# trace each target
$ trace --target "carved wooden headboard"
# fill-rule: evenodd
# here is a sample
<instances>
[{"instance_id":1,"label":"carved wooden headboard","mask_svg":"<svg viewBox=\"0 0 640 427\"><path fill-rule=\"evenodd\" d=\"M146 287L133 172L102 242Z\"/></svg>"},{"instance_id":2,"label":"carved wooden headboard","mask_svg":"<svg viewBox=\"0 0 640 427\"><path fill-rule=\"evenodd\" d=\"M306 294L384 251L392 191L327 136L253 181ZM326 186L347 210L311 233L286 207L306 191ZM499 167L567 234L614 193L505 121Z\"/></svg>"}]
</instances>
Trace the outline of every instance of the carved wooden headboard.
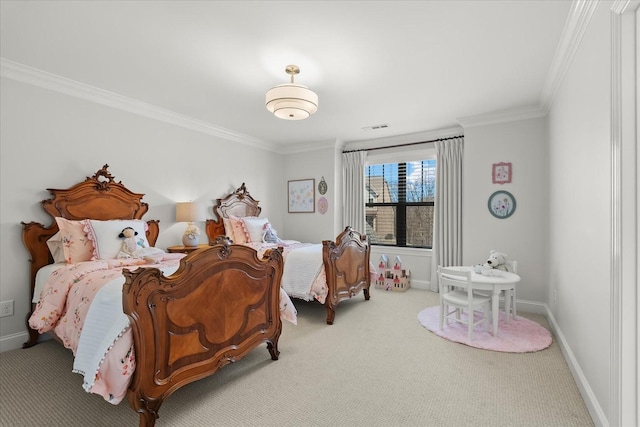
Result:
<instances>
[{"instance_id":1,"label":"carved wooden headboard","mask_svg":"<svg viewBox=\"0 0 640 427\"><path fill-rule=\"evenodd\" d=\"M223 218L228 218L231 216L241 217L254 216L259 216L261 212L261 207L259 207L259 201L254 199L249 193L246 188L245 183L242 183L242 185L232 193L223 198L217 199L217 203L214 208L214 212L218 218L217 220L211 219L206 220L206 232L210 243L214 241L219 236L223 236L225 233Z\"/></svg>"},{"instance_id":2,"label":"carved wooden headboard","mask_svg":"<svg viewBox=\"0 0 640 427\"><path fill-rule=\"evenodd\" d=\"M30 302L33 297L36 273L41 268L54 262L46 242L59 230L54 217L60 217L71 220L93 219L98 220L108 220L117 219L121 220L140 219L148 210L148 204L142 201L144 194L135 193L126 188L121 182L116 182L106 164L93 175L67 189L48 189L52 198L41 201L41 205L44 211L51 216L52 225L47 227L37 222L22 222L23 230L22 235L24 243L30 255ZM159 233L159 220L147 221L148 227L146 235L149 245L154 246Z\"/></svg>"}]
</instances>

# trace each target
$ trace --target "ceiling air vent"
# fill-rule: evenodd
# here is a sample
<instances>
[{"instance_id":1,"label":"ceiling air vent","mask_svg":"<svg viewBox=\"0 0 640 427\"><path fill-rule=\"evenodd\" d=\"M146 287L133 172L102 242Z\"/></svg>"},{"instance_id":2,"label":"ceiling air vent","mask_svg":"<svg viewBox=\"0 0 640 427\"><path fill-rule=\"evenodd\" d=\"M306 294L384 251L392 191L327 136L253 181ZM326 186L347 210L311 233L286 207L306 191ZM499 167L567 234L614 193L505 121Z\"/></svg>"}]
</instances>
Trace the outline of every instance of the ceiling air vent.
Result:
<instances>
[{"instance_id":1,"label":"ceiling air vent","mask_svg":"<svg viewBox=\"0 0 640 427\"><path fill-rule=\"evenodd\" d=\"M378 124L380 125L375 125L361 128L365 131L378 130L387 128L390 126L387 124Z\"/></svg>"}]
</instances>

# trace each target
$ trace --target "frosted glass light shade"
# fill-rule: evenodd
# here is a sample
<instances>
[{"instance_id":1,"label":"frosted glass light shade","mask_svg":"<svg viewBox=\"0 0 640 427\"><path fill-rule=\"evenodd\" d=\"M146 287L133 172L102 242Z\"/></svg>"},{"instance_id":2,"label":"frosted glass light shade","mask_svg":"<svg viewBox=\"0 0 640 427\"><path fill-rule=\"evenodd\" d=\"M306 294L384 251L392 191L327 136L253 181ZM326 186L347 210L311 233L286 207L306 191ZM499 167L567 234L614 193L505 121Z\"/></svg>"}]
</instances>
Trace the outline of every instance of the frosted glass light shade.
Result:
<instances>
[{"instance_id":1,"label":"frosted glass light shade","mask_svg":"<svg viewBox=\"0 0 640 427\"><path fill-rule=\"evenodd\" d=\"M305 119L316 112L318 107L318 95L305 86L293 83L288 83L275 86L266 93L266 108L278 118L289 120L300 120Z\"/></svg>"}]
</instances>

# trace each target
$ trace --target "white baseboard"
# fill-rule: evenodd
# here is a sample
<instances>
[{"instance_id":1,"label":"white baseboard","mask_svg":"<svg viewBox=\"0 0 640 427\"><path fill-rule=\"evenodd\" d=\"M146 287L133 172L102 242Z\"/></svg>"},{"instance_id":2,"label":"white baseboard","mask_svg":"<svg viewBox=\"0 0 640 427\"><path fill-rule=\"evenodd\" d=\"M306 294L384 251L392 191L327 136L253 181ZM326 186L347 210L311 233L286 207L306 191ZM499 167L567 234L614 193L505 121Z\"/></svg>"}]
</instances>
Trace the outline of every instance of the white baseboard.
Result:
<instances>
[{"instance_id":1,"label":"white baseboard","mask_svg":"<svg viewBox=\"0 0 640 427\"><path fill-rule=\"evenodd\" d=\"M0 352L2 352L22 348L23 343L28 341L29 337L27 332L23 332L0 337Z\"/></svg>"},{"instance_id":2,"label":"white baseboard","mask_svg":"<svg viewBox=\"0 0 640 427\"><path fill-rule=\"evenodd\" d=\"M545 312L551 328L560 347L566 361L593 420L596 426L603 427L608 427L609 423L605 414L594 394L582 370L571 349L548 306L544 303Z\"/></svg>"},{"instance_id":3,"label":"white baseboard","mask_svg":"<svg viewBox=\"0 0 640 427\"><path fill-rule=\"evenodd\" d=\"M424 290L430 290L430 283L426 281L421 281L412 279L410 283L410 287L412 288Z\"/></svg>"}]
</instances>

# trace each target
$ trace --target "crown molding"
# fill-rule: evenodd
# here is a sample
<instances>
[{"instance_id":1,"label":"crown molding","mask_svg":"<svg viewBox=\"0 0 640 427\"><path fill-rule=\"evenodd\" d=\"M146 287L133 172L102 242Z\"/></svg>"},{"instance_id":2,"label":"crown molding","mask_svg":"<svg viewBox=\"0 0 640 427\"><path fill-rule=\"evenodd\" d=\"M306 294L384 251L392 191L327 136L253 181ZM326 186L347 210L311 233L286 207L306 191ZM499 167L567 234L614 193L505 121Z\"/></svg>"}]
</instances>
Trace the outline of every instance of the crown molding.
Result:
<instances>
[{"instance_id":1,"label":"crown molding","mask_svg":"<svg viewBox=\"0 0 640 427\"><path fill-rule=\"evenodd\" d=\"M547 112L539 107L535 106L526 106L528 107L513 108L513 109L498 111L478 115L456 118L457 122L465 129L470 127L483 126L521 120L525 120L543 117L545 116Z\"/></svg>"},{"instance_id":2,"label":"crown molding","mask_svg":"<svg viewBox=\"0 0 640 427\"><path fill-rule=\"evenodd\" d=\"M283 144L275 151L280 154L294 154L314 151L328 149L330 148L335 149L339 142L338 140L328 140L324 141L307 142L292 144Z\"/></svg>"},{"instance_id":3,"label":"crown molding","mask_svg":"<svg viewBox=\"0 0 640 427\"><path fill-rule=\"evenodd\" d=\"M579 46L585 31L598 5L599 0L573 0L565 25L541 94L540 105L545 114L549 111L557 92Z\"/></svg>"},{"instance_id":4,"label":"crown molding","mask_svg":"<svg viewBox=\"0 0 640 427\"><path fill-rule=\"evenodd\" d=\"M611 7L611 11L616 14L619 15L626 13L635 11L640 5L640 0L615 0Z\"/></svg>"},{"instance_id":5,"label":"crown molding","mask_svg":"<svg viewBox=\"0 0 640 427\"><path fill-rule=\"evenodd\" d=\"M269 142L235 132L206 122L146 103L69 79L15 62L0 57L0 76L74 97L163 122L230 141L240 143L268 151L277 151L280 147Z\"/></svg>"}]
</instances>

